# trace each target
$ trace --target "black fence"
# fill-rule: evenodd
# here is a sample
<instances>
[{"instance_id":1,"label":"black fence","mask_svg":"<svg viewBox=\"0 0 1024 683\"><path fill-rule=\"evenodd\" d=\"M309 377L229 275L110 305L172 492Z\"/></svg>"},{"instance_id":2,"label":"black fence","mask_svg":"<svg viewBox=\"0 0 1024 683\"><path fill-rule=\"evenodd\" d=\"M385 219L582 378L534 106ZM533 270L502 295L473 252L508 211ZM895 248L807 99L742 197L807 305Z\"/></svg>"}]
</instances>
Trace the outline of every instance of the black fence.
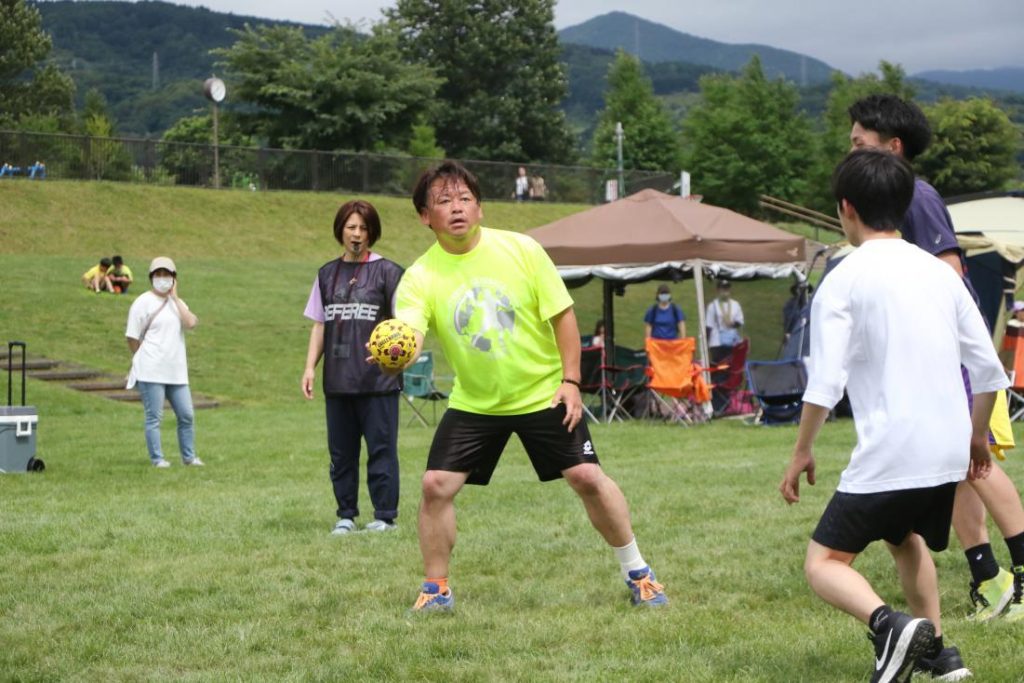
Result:
<instances>
[{"instance_id":1,"label":"black fence","mask_svg":"<svg viewBox=\"0 0 1024 683\"><path fill-rule=\"evenodd\" d=\"M419 173L437 159L364 153L291 150L218 146L219 178L215 178L215 146L142 139L108 138L9 131L0 131L0 165L6 166L0 181L21 177L129 182L153 184L264 190L318 191L408 196ZM511 199L519 165L525 166L530 177L543 177L546 201L596 204L605 201L605 182L617 178L617 172L586 167L463 160L464 164L479 178L483 198L490 200ZM649 188L670 192L677 178L670 174L641 171L625 171L624 182L628 193Z\"/></svg>"}]
</instances>

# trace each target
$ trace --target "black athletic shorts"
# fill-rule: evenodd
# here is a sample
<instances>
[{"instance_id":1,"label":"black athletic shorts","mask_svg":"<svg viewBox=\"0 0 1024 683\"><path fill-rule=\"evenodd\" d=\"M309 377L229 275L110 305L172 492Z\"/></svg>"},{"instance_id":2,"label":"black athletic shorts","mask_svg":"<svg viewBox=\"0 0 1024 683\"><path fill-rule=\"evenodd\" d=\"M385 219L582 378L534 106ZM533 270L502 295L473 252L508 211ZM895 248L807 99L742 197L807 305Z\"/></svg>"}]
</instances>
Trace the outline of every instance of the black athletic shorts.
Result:
<instances>
[{"instance_id":1,"label":"black athletic shorts","mask_svg":"<svg viewBox=\"0 0 1024 683\"><path fill-rule=\"evenodd\" d=\"M454 409L446 410L436 430L428 457L427 470L437 470L469 473L467 484L487 485L511 434L515 433L523 445L540 480L548 481L560 478L564 469L584 463L599 464L584 417L571 433L562 422L566 414L564 404L532 413L509 416L482 415Z\"/></svg>"},{"instance_id":2,"label":"black athletic shorts","mask_svg":"<svg viewBox=\"0 0 1024 683\"><path fill-rule=\"evenodd\" d=\"M948 545L953 506L957 484L949 483L934 487L865 494L854 494L837 491L826 508L812 536L814 541L829 548L850 553L861 553L872 541L883 540L895 545L901 544L911 532L921 535L930 549L937 552L946 549Z\"/></svg>"}]
</instances>

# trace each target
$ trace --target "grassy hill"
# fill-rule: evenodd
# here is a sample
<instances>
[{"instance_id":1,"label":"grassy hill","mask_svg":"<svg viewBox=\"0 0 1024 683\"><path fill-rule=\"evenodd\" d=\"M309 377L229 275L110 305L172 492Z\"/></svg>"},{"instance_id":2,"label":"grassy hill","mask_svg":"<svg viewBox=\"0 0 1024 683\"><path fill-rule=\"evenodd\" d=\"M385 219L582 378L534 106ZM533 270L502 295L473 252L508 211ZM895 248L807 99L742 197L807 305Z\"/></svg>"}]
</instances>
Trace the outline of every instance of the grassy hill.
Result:
<instances>
[{"instance_id":1,"label":"grassy hill","mask_svg":"<svg viewBox=\"0 0 1024 683\"><path fill-rule=\"evenodd\" d=\"M336 208L349 197L318 193L222 191L109 183L49 182L5 182L0 185L0 264L5 280L5 304L0 312L0 337L25 339L33 353L85 363L114 373L127 367L128 358L122 333L132 297L95 296L79 288L78 277L102 256L118 253L141 275L152 257L162 254L173 256L179 268L181 294L199 316L202 324L189 340L190 365L197 390L244 403L299 399L295 389L302 367L308 331L302 312L316 269L339 253L330 228ZM755 357L774 357L780 336L781 307L788 294L788 282L738 283L734 293L745 307ZM403 265L409 264L433 242L429 230L420 224L408 199L374 197L385 229L376 250ZM485 203L486 225L524 231L588 207L574 205ZM655 284L628 286L624 297L616 297L616 326L620 344L642 345L642 315L653 300ZM601 314L601 287L595 282L573 291L582 331L587 333ZM690 318L695 320L693 281L674 286L675 298Z\"/></svg>"}]
</instances>

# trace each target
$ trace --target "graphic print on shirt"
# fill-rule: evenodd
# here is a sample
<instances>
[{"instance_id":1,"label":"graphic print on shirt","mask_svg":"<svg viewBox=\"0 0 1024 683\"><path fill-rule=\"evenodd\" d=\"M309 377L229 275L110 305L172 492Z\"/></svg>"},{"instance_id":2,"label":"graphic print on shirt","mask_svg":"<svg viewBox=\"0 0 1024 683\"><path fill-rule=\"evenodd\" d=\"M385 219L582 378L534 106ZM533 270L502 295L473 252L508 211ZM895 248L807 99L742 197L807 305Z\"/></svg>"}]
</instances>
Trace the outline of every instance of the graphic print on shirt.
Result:
<instances>
[{"instance_id":1,"label":"graphic print on shirt","mask_svg":"<svg viewBox=\"0 0 1024 683\"><path fill-rule=\"evenodd\" d=\"M510 340L515 328L516 318L516 304L504 291L500 283L492 281L480 280L457 290L452 298L454 302L452 324L457 335L473 348L482 352L502 356L508 353Z\"/></svg>"}]
</instances>

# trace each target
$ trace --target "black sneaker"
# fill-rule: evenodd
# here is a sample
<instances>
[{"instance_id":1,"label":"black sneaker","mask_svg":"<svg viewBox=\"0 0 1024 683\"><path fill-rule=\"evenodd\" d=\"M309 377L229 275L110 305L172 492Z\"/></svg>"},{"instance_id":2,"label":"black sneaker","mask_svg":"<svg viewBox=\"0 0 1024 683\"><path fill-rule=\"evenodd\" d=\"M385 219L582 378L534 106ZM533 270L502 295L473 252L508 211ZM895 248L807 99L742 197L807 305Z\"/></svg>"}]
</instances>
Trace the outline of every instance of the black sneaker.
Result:
<instances>
[{"instance_id":1,"label":"black sneaker","mask_svg":"<svg viewBox=\"0 0 1024 683\"><path fill-rule=\"evenodd\" d=\"M919 659L915 667L915 672L930 674L933 679L944 681L960 681L970 678L974 675L964 664L956 647L945 647L934 659L923 656Z\"/></svg>"},{"instance_id":2,"label":"black sneaker","mask_svg":"<svg viewBox=\"0 0 1024 683\"><path fill-rule=\"evenodd\" d=\"M878 633L870 633L868 637L873 642L875 650L875 669L870 683L904 683L910 680L916 662L930 647L935 636L935 628L933 623L926 619L913 617L901 612L892 612L882 624Z\"/></svg>"}]
</instances>

